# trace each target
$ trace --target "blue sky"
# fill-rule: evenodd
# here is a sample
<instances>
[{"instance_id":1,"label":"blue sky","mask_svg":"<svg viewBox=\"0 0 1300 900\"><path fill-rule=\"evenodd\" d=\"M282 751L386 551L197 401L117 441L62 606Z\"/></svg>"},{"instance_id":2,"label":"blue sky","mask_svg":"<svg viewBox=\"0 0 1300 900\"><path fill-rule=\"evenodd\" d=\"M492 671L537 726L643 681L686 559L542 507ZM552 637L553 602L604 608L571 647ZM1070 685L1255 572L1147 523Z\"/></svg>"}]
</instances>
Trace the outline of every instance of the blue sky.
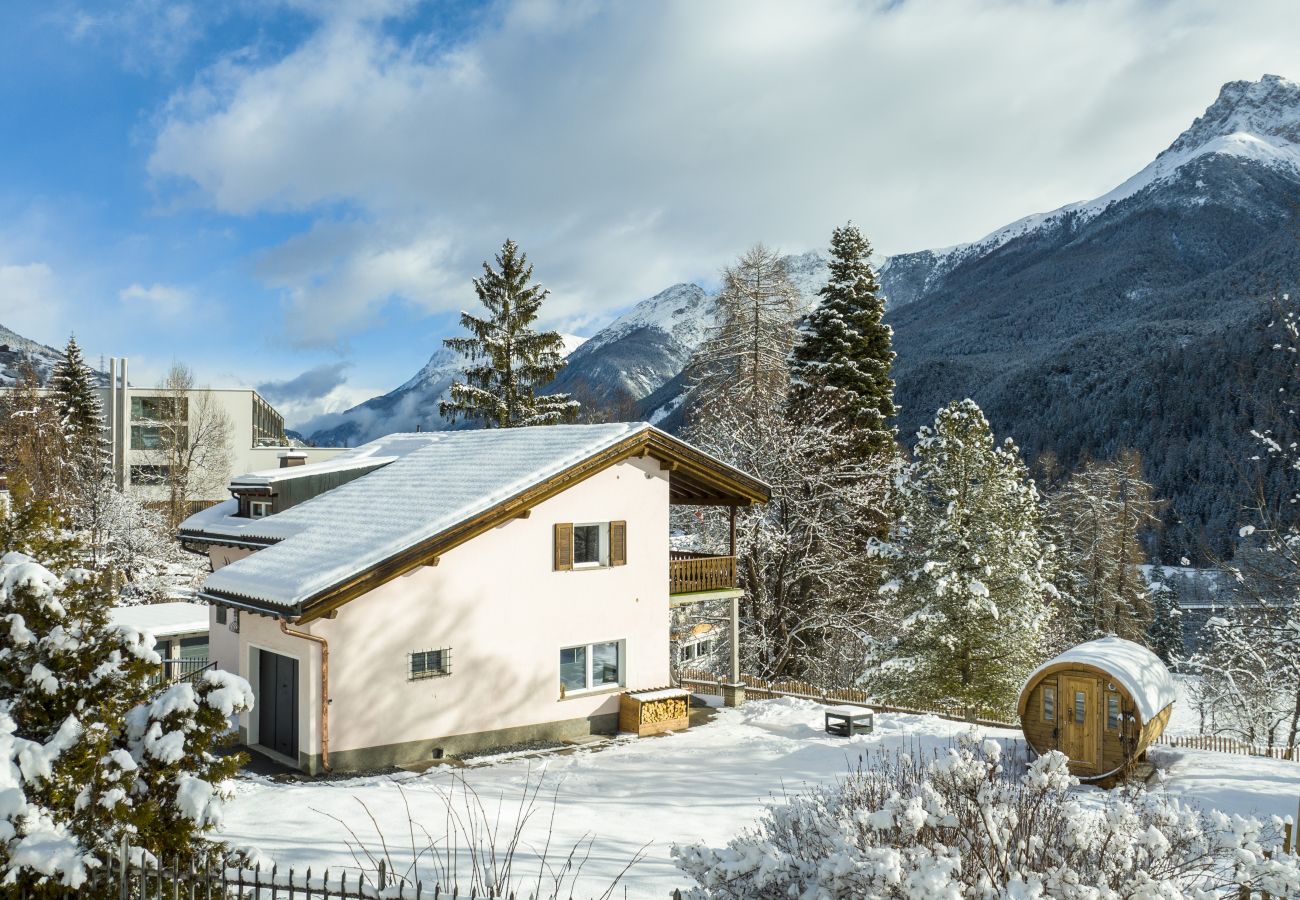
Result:
<instances>
[{"instance_id":1,"label":"blue sky","mask_svg":"<svg viewBox=\"0 0 1300 900\"><path fill-rule=\"evenodd\" d=\"M473 298L468 279L507 235L519 240L552 293L547 325L587 335L628 305L680 280L712 280L719 268L756 239L793 252L821 245L832 226L852 217L885 253L969 241L1021 215L1102 194L1144 165L1213 100L1222 82L1274 73L1297 79L1300 22L1291 0L1150 2L1037 0L780 3L774 0L440 3L388 0L74 3L0 4L0 322L29 337L60 345L73 330L92 356L129 355L137 384L155 378L174 358L190 363L204 382L225 386L293 381L280 403L293 423L389 389L415 373Z\"/></svg>"}]
</instances>

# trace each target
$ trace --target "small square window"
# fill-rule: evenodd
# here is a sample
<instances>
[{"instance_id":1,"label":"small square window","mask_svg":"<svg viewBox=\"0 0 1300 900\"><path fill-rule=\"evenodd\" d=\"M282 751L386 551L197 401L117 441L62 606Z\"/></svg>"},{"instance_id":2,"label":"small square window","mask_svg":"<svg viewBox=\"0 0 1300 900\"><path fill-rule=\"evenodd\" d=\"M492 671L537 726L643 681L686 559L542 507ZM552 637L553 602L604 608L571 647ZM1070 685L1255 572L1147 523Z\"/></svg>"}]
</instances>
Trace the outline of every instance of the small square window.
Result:
<instances>
[{"instance_id":1,"label":"small square window","mask_svg":"<svg viewBox=\"0 0 1300 900\"><path fill-rule=\"evenodd\" d=\"M271 514L271 507L272 505L270 501L250 501L249 508L249 516L254 519L266 517Z\"/></svg>"},{"instance_id":2,"label":"small square window","mask_svg":"<svg viewBox=\"0 0 1300 900\"><path fill-rule=\"evenodd\" d=\"M450 674L450 648L437 649L413 652L409 654L409 680L414 680L445 676Z\"/></svg>"}]
</instances>

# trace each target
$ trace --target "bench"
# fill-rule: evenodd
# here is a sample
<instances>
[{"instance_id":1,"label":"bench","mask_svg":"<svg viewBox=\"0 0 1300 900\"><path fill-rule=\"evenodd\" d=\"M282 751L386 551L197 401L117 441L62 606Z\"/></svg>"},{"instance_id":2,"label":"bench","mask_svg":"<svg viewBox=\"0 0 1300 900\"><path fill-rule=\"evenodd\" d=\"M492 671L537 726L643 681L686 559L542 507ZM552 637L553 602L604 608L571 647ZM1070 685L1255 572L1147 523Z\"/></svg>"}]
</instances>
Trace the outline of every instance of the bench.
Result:
<instances>
[{"instance_id":1,"label":"bench","mask_svg":"<svg viewBox=\"0 0 1300 900\"><path fill-rule=\"evenodd\" d=\"M872 733L874 726L874 718L872 710L862 707L844 706L825 708L825 733L848 737L854 734Z\"/></svg>"}]
</instances>

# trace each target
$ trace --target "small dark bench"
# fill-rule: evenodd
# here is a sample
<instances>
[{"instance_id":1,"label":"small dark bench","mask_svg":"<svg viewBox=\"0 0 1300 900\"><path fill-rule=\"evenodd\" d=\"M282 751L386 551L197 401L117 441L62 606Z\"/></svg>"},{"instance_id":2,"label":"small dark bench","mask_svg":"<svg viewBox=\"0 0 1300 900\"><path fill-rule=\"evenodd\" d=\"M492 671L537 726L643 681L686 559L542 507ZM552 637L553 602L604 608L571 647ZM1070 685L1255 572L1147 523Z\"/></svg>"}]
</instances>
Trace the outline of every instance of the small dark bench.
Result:
<instances>
[{"instance_id":1,"label":"small dark bench","mask_svg":"<svg viewBox=\"0 0 1300 900\"><path fill-rule=\"evenodd\" d=\"M826 733L847 737L856 734L872 733L874 726L874 717L872 711L863 707L845 706L825 708L825 729Z\"/></svg>"}]
</instances>

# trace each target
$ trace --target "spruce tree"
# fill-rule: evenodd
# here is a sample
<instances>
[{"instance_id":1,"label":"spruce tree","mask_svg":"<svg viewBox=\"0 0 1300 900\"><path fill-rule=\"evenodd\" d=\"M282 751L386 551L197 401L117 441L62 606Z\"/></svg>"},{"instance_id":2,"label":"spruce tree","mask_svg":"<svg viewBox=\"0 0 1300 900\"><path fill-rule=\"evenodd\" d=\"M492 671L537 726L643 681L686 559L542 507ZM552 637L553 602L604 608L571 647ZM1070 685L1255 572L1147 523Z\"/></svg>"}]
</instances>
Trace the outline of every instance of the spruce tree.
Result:
<instances>
[{"instance_id":1,"label":"spruce tree","mask_svg":"<svg viewBox=\"0 0 1300 900\"><path fill-rule=\"evenodd\" d=\"M912 463L906 466L899 481L902 516L885 552L890 576L881 589L882 598L892 605L898 616L892 635L879 642L876 687L883 697L908 704L948 704L1010 712L1025 677L1045 655L1052 610L1051 547L1041 538L1038 494L1013 442L996 445L987 420L975 402L966 399L939 410L933 426L920 429Z\"/></svg>"},{"instance_id":2,"label":"spruce tree","mask_svg":"<svg viewBox=\"0 0 1300 900\"><path fill-rule=\"evenodd\" d=\"M62 356L54 368L51 377L52 400L62 429L70 467L77 489L90 489L93 483L106 476L108 465L108 448L105 440L102 404L94 382L94 373L86 362L74 335L70 337Z\"/></svg>"},{"instance_id":3,"label":"spruce tree","mask_svg":"<svg viewBox=\"0 0 1300 900\"><path fill-rule=\"evenodd\" d=\"M484 261L483 275L473 281L475 292L489 314L484 319L463 311L459 322L472 336L444 339L444 344L472 362L464 371L465 380L451 385L449 401L440 402L440 414L454 422L461 418L477 422L486 427L513 427L554 424L575 419L581 405L566 394L538 395L538 391L550 383L564 366L563 339L557 331L537 332L531 328L549 291L532 282L533 268L513 240L507 240L496 257L496 268Z\"/></svg>"},{"instance_id":4,"label":"spruce tree","mask_svg":"<svg viewBox=\"0 0 1300 900\"><path fill-rule=\"evenodd\" d=\"M876 274L870 264L871 245L852 222L833 230L831 244L830 279L820 291L821 301L801 327L791 362L791 410L796 414L816 403L824 403L841 426L854 433L854 446L864 454L892 450L897 435L890 421L897 415L890 369L895 356L892 346L892 329L883 322L884 302Z\"/></svg>"},{"instance_id":5,"label":"spruce tree","mask_svg":"<svg viewBox=\"0 0 1300 900\"><path fill-rule=\"evenodd\" d=\"M1146 645L1167 664L1186 654L1182 622L1182 611L1179 605L1175 581L1164 576L1160 565L1152 565L1149 580L1150 607L1152 614L1146 633Z\"/></svg>"}]
</instances>

